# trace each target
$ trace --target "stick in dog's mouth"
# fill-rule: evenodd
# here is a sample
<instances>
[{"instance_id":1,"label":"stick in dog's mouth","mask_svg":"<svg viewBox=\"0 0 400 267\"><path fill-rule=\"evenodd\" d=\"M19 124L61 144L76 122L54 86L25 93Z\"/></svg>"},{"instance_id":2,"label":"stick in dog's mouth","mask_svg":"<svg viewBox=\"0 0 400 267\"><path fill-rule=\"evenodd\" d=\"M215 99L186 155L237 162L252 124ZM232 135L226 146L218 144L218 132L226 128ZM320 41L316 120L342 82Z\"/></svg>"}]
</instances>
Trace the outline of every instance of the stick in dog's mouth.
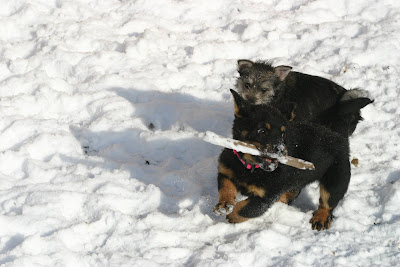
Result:
<instances>
[{"instance_id":1,"label":"stick in dog's mouth","mask_svg":"<svg viewBox=\"0 0 400 267\"><path fill-rule=\"evenodd\" d=\"M213 144L236 150L254 155L261 156L265 159L266 158L272 159L276 158L279 163L285 164L299 169L306 170L315 170L313 163L300 159L292 157L287 155L281 156L278 154L273 154L258 150L254 145L246 143L242 141L236 140L230 138L226 138L209 131L205 133L199 133L198 137L202 138L203 140ZM269 162L265 160L263 161L269 163ZM272 166L276 164L273 162Z\"/></svg>"}]
</instances>

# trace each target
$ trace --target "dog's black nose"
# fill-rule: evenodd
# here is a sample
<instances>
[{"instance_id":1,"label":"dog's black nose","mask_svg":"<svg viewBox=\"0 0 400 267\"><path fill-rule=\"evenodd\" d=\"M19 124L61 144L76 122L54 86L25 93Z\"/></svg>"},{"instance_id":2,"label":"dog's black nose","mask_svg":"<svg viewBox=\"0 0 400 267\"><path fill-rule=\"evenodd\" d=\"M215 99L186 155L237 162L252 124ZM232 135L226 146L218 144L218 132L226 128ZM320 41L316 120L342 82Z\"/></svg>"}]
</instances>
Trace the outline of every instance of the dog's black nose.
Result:
<instances>
[{"instance_id":1,"label":"dog's black nose","mask_svg":"<svg viewBox=\"0 0 400 267\"><path fill-rule=\"evenodd\" d=\"M278 145L279 146L275 146L273 149L273 152L276 153L284 152L283 151L283 147Z\"/></svg>"},{"instance_id":2,"label":"dog's black nose","mask_svg":"<svg viewBox=\"0 0 400 267\"><path fill-rule=\"evenodd\" d=\"M270 149L270 153L272 153L276 154L280 156L284 156L287 152L286 148L284 144L279 144L277 145L273 145Z\"/></svg>"}]
</instances>

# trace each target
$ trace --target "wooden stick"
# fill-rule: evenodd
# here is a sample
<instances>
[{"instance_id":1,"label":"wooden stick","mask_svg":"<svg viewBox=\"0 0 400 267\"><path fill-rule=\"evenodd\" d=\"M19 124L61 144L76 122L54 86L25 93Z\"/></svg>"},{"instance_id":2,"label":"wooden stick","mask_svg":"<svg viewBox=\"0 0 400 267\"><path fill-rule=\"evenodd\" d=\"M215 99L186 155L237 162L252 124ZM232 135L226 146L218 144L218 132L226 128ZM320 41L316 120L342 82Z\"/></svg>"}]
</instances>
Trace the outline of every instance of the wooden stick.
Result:
<instances>
[{"instance_id":1,"label":"wooden stick","mask_svg":"<svg viewBox=\"0 0 400 267\"><path fill-rule=\"evenodd\" d=\"M241 141L229 138L226 138L212 132L208 131L207 132L198 134L198 137L202 138L204 141L220 146L236 150L241 152L259 156L265 156L276 159L281 163L290 166L300 169L305 170L315 170L315 167L313 163L286 155L283 155L272 153L265 151L260 151L255 145L251 144Z\"/></svg>"}]
</instances>

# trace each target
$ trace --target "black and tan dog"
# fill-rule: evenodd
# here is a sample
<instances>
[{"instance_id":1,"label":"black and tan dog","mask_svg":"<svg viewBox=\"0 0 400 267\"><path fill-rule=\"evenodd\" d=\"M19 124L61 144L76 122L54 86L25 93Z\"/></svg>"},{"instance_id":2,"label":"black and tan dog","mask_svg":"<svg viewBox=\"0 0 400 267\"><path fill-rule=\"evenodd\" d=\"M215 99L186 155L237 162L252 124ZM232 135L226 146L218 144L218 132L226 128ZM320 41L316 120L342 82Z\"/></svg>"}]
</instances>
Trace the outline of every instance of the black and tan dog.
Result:
<instances>
[{"instance_id":1,"label":"black and tan dog","mask_svg":"<svg viewBox=\"0 0 400 267\"><path fill-rule=\"evenodd\" d=\"M333 132L322 126L306 122L294 122L288 123L288 118L292 115L285 116L278 110L271 106L250 104L235 92L231 90L235 100L235 117L233 125L233 138L253 144L261 148L267 148L276 153L287 153L291 156L313 162L316 170L302 170L280 164L274 159L267 159L238 152L228 149L224 149L219 158L218 179L219 200L213 211L219 215L225 215L230 223L239 223L261 215L278 199L286 203L293 199L301 189L311 182L320 181L320 195L319 206L310 221L313 229L322 230L330 227L332 220L332 212L346 193L350 179L349 147L347 138ZM235 200L238 192L248 197L247 199L239 202ZM256 167L248 169L248 165L252 165Z\"/></svg>"},{"instance_id":2,"label":"black and tan dog","mask_svg":"<svg viewBox=\"0 0 400 267\"><path fill-rule=\"evenodd\" d=\"M291 118L297 121L311 121L328 127L334 131L346 136L352 135L358 123L362 118L360 114L360 109L373 102L368 96L367 91L357 89L347 90L341 86L327 79L298 72L291 71L292 68L288 66L280 66L274 67L268 62L261 61L255 62L248 60L238 60L238 71L241 77L238 77L236 86L239 93L243 98L254 104L267 104L272 105L282 111L285 111L283 105L289 102L296 104L296 117Z\"/></svg>"}]
</instances>

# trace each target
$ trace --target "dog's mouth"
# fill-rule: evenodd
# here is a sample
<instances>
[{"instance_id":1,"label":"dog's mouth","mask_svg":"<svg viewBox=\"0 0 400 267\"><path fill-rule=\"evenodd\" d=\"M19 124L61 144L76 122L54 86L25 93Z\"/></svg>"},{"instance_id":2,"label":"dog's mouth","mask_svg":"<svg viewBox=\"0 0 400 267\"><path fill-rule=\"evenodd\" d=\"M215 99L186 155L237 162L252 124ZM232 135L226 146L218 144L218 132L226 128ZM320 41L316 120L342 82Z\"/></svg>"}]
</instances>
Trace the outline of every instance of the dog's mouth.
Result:
<instances>
[{"instance_id":1,"label":"dog's mouth","mask_svg":"<svg viewBox=\"0 0 400 267\"><path fill-rule=\"evenodd\" d=\"M287 150L284 144L280 143L276 145L268 145L260 149L263 151L267 152L268 155L258 156L259 160L259 165L263 170L271 172L275 170L278 166L279 162L277 158L283 157L287 156Z\"/></svg>"},{"instance_id":2,"label":"dog's mouth","mask_svg":"<svg viewBox=\"0 0 400 267\"><path fill-rule=\"evenodd\" d=\"M275 170L278 166L279 164L277 159L276 158L272 158L263 156L264 157L260 157L256 156L259 158L259 164L260 168L266 171L271 172Z\"/></svg>"},{"instance_id":3,"label":"dog's mouth","mask_svg":"<svg viewBox=\"0 0 400 267\"><path fill-rule=\"evenodd\" d=\"M246 154L239 152L239 156L245 166L253 166L256 168L260 168L264 170L265 171L271 172L278 168L279 163L277 159L266 156L255 156L248 154ZM246 168L250 169L249 167Z\"/></svg>"},{"instance_id":4,"label":"dog's mouth","mask_svg":"<svg viewBox=\"0 0 400 267\"><path fill-rule=\"evenodd\" d=\"M249 154L234 150L233 151L240 160L245 167L253 172L256 168L260 168L267 172L271 172L277 169L279 165L279 160L277 159L282 157L287 156L287 150L284 144L281 142L275 145L270 144L262 146L261 144L257 143L253 143L257 148L259 150L263 152L263 155L257 156Z\"/></svg>"}]
</instances>

